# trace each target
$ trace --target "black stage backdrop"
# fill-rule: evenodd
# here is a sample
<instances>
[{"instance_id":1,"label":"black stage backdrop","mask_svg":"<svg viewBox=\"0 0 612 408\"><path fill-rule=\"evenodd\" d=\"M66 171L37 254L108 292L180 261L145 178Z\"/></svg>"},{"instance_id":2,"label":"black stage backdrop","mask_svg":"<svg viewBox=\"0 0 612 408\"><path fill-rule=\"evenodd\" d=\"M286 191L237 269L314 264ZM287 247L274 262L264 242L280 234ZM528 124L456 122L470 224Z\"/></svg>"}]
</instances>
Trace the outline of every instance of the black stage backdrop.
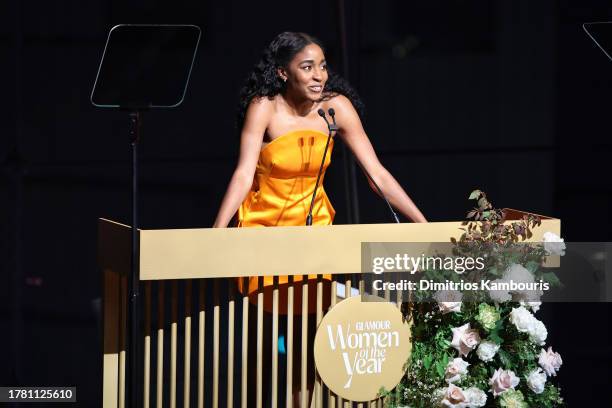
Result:
<instances>
[{"instance_id":1,"label":"black stage backdrop","mask_svg":"<svg viewBox=\"0 0 612 408\"><path fill-rule=\"evenodd\" d=\"M81 406L98 406L101 396L100 273L96 266L96 219L102 216L128 222L130 213L128 120L125 114L93 109L88 100L108 30L117 23L191 23L203 27L203 36L187 96L181 108L145 114L143 129L141 226L151 228L211 226L237 157L238 138L234 123L239 87L265 45L280 31L306 31L324 40L331 65L342 72L337 2L237 1L66 0L57 2L7 0L0 8L0 64L2 119L0 123L0 259L0 385L76 385ZM345 1L348 70L366 105L365 127L383 163L397 178L431 221L461 220L470 205L466 198L473 188L483 189L496 206L517 208L561 218L563 237L569 241L610 241L611 234L609 158L612 153L609 126L612 65L583 32L582 22L612 20L612 7L608 1L423 1ZM595 406L609 383L612 352L610 341L610 305L545 305L541 313L549 329L549 340L565 359L559 379L569 406ZM341 149L337 149L325 185L337 210L336 223L348 222ZM362 175L357 176L361 223L391 221L383 203L370 192Z\"/></svg>"}]
</instances>

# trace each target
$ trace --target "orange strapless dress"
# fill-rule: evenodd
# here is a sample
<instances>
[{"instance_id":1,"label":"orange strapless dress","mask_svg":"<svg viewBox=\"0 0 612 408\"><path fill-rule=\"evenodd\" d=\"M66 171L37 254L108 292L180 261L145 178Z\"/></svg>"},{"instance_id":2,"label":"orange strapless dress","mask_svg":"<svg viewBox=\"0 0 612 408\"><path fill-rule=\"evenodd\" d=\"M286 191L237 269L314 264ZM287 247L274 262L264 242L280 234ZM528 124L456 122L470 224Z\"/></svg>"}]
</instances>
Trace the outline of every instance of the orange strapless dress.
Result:
<instances>
[{"instance_id":1,"label":"orange strapless dress","mask_svg":"<svg viewBox=\"0 0 612 408\"><path fill-rule=\"evenodd\" d=\"M238 227L297 226L305 225L317 177L328 135L316 130L295 130L274 139L261 150L254 178L253 186L238 211ZM335 215L335 211L331 204L323 187L323 182L325 171L331 162L331 154L334 142L333 137L330 142L313 209L313 225L331 225ZM258 290L258 277L250 277L248 285L248 295ZM264 287L273 285L273 276L265 276ZM288 283L288 276L279 276L279 284ZM239 279L238 288L244 294L243 279ZM295 276L294 281L302 281L302 276ZM308 275L309 280L316 279L316 275ZM331 275L324 275L324 279L331 280Z\"/></svg>"}]
</instances>

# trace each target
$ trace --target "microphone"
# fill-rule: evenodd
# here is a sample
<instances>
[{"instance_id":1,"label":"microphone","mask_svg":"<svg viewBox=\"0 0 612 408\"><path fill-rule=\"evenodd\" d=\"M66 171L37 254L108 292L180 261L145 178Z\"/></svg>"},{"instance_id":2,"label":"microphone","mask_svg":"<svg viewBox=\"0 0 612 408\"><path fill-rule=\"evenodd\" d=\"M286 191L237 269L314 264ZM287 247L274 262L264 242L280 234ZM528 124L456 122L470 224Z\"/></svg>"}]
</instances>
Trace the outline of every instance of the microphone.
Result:
<instances>
[{"instance_id":1,"label":"microphone","mask_svg":"<svg viewBox=\"0 0 612 408\"><path fill-rule=\"evenodd\" d=\"M338 130L337 127L335 117L335 110L333 108L329 108L328 111L328 113L332 119L333 122L333 126L337 129L334 130Z\"/></svg>"},{"instance_id":2,"label":"microphone","mask_svg":"<svg viewBox=\"0 0 612 408\"><path fill-rule=\"evenodd\" d=\"M363 166L357 160L362 170L375 187L379 194L383 199L386 203L396 223L401 223L396 213L386 197L378 185ZM329 107L328 112L332 119L334 129L336 130L338 129L336 124L335 115L335 110ZM322 116L320 111L319 114L327 121L324 116L324 112ZM319 110L322 111L322 109ZM328 125L329 127L329 122Z\"/></svg>"},{"instance_id":3,"label":"microphone","mask_svg":"<svg viewBox=\"0 0 612 408\"><path fill-rule=\"evenodd\" d=\"M335 125L330 125L330 124L325 115L325 111L322 109L318 109L317 113L321 116L326 123L328 128L328 136L326 144L324 151L322 161L318 173L310 205L309 212L306 219L306 225L311 227L312 223L312 213L315 199L318 187L322 173L329 145L332 135L332 131L336 130Z\"/></svg>"},{"instance_id":4,"label":"microphone","mask_svg":"<svg viewBox=\"0 0 612 408\"><path fill-rule=\"evenodd\" d=\"M338 129L336 125L335 116L334 118L335 113L332 107L328 111L333 120L333 124L330 124L323 109L319 109L317 112L323 119L328 127L328 131L337 131Z\"/></svg>"}]
</instances>

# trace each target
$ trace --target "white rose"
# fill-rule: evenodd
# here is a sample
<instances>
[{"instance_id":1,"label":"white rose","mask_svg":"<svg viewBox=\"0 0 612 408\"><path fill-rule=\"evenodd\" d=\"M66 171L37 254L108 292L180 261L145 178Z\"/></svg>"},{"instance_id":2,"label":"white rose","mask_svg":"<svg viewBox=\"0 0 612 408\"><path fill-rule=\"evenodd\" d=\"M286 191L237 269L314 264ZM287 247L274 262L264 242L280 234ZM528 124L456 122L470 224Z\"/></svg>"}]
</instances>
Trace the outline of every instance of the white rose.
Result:
<instances>
[{"instance_id":1,"label":"white rose","mask_svg":"<svg viewBox=\"0 0 612 408\"><path fill-rule=\"evenodd\" d=\"M519 301L521 305L525 306L525 304L536 303L541 303L540 300L544 293L542 290L536 289L531 290L531 289L520 290L516 289L518 290L512 291L514 295L512 300Z\"/></svg>"},{"instance_id":2,"label":"white rose","mask_svg":"<svg viewBox=\"0 0 612 408\"><path fill-rule=\"evenodd\" d=\"M531 341L539 345L543 345L547 337L547 330L544 324L532 315L523 305L517 308L513 308L510 314L510 320L516 327L519 332L527 333Z\"/></svg>"},{"instance_id":3,"label":"white rose","mask_svg":"<svg viewBox=\"0 0 612 408\"><path fill-rule=\"evenodd\" d=\"M519 264L511 264L505 271L503 275L502 280L507 282L511 281L523 283L530 283L534 282L534 278L532 273L521 265Z\"/></svg>"},{"instance_id":4,"label":"white rose","mask_svg":"<svg viewBox=\"0 0 612 408\"><path fill-rule=\"evenodd\" d=\"M553 352L552 347L549 347L547 351L542 348L538 361L539 365L541 366L548 376L556 376L556 372L559 370L562 363L562 359L559 353Z\"/></svg>"},{"instance_id":5,"label":"white rose","mask_svg":"<svg viewBox=\"0 0 612 408\"><path fill-rule=\"evenodd\" d=\"M503 303L511 300L512 296L506 291L502 290L489 290L489 296L492 301L498 303ZM505 281L501 279L497 279L493 281L490 283L495 284L500 283Z\"/></svg>"},{"instance_id":6,"label":"white rose","mask_svg":"<svg viewBox=\"0 0 612 408\"><path fill-rule=\"evenodd\" d=\"M471 329L469 323L466 323L465 325L451 329L453 334L453 338L451 342L451 346L455 348L461 356L467 356L471 350L473 350L480 342L480 337L476 329Z\"/></svg>"},{"instance_id":7,"label":"white rose","mask_svg":"<svg viewBox=\"0 0 612 408\"><path fill-rule=\"evenodd\" d=\"M502 281L527 284L534 283L534 277L532 273L521 265L517 264L512 264L507 268L502 277ZM528 290L530 289L521 290L517 289L509 291L514 295L514 301L525 301L534 302L539 301L544 292L540 290Z\"/></svg>"},{"instance_id":8,"label":"white rose","mask_svg":"<svg viewBox=\"0 0 612 408\"><path fill-rule=\"evenodd\" d=\"M509 370L503 370L499 367L494 373L492 377L489 382L491 386L491 391L495 397L509 389L513 389L517 386L520 381L513 371Z\"/></svg>"},{"instance_id":9,"label":"white rose","mask_svg":"<svg viewBox=\"0 0 612 408\"><path fill-rule=\"evenodd\" d=\"M539 310L542 303L541 301L520 301L520 305L531 309L531 311L535 313Z\"/></svg>"},{"instance_id":10,"label":"white rose","mask_svg":"<svg viewBox=\"0 0 612 408\"><path fill-rule=\"evenodd\" d=\"M460 381L467 373L467 368L470 364L461 358L455 358L448 363L445 374L446 381L449 383L454 383L452 382Z\"/></svg>"},{"instance_id":11,"label":"white rose","mask_svg":"<svg viewBox=\"0 0 612 408\"><path fill-rule=\"evenodd\" d=\"M489 341L484 341L480 343L476 352L478 357L484 362L488 362L492 360L496 354L500 347L499 345L493 342Z\"/></svg>"},{"instance_id":12,"label":"white rose","mask_svg":"<svg viewBox=\"0 0 612 408\"><path fill-rule=\"evenodd\" d=\"M544 323L534 318L534 323L529 332L529 336L530 340L536 344L540 345L544 345L547 337L547 330Z\"/></svg>"},{"instance_id":13,"label":"white rose","mask_svg":"<svg viewBox=\"0 0 612 408\"><path fill-rule=\"evenodd\" d=\"M519 332L527 333L531 332L536 319L524 306L520 306L517 308L513 308L510 314L510 320L516 327Z\"/></svg>"},{"instance_id":14,"label":"white rose","mask_svg":"<svg viewBox=\"0 0 612 408\"><path fill-rule=\"evenodd\" d=\"M472 387L464 390L464 394L466 398L467 407L482 407L486 404L487 396L485 392L476 387Z\"/></svg>"},{"instance_id":15,"label":"white rose","mask_svg":"<svg viewBox=\"0 0 612 408\"><path fill-rule=\"evenodd\" d=\"M440 311L444 314L452 312L460 312L461 310L463 293L455 290L447 290L449 291L440 290L435 293L433 297L437 301Z\"/></svg>"},{"instance_id":16,"label":"white rose","mask_svg":"<svg viewBox=\"0 0 612 408\"><path fill-rule=\"evenodd\" d=\"M566 245L563 238L560 237L554 233L550 232L544 232L543 237L544 247L548 255L558 255L563 256L565 255Z\"/></svg>"},{"instance_id":17,"label":"white rose","mask_svg":"<svg viewBox=\"0 0 612 408\"><path fill-rule=\"evenodd\" d=\"M547 377L546 373L543 372L541 368L538 368L533 370L528 374L526 378L528 387L535 393L538 394L542 393L544 389Z\"/></svg>"}]
</instances>

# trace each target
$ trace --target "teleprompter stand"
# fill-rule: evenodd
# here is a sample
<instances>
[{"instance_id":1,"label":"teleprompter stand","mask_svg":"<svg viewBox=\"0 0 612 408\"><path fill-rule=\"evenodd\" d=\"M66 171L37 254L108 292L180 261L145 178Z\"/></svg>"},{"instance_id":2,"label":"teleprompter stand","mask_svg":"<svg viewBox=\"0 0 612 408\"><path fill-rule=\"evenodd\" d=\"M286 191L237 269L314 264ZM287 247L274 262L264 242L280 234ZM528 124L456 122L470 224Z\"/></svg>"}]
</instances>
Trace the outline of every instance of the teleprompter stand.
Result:
<instances>
[{"instance_id":1,"label":"teleprompter stand","mask_svg":"<svg viewBox=\"0 0 612 408\"><path fill-rule=\"evenodd\" d=\"M608 59L612 60L612 22L594 22L590 23L584 23L583 28L587 34L591 39L604 53L608 58Z\"/></svg>"},{"instance_id":2,"label":"teleprompter stand","mask_svg":"<svg viewBox=\"0 0 612 408\"><path fill-rule=\"evenodd\" d=\"M117 109L127 112L130 123L129 131L132 157L132 171L131 267L128 280L127 345L126 386L126 406L139 408L141 395L138 378L139 356L138 344L139 332L139 283L140 279L139 264L138 203L138 145L141 138L140 129L143 112L159 108L176 108L182 103L187 88L201 33L200 27L192 25L116 25L110 30L90 100L95 107Z\"/></svg>"}]
</instances>

